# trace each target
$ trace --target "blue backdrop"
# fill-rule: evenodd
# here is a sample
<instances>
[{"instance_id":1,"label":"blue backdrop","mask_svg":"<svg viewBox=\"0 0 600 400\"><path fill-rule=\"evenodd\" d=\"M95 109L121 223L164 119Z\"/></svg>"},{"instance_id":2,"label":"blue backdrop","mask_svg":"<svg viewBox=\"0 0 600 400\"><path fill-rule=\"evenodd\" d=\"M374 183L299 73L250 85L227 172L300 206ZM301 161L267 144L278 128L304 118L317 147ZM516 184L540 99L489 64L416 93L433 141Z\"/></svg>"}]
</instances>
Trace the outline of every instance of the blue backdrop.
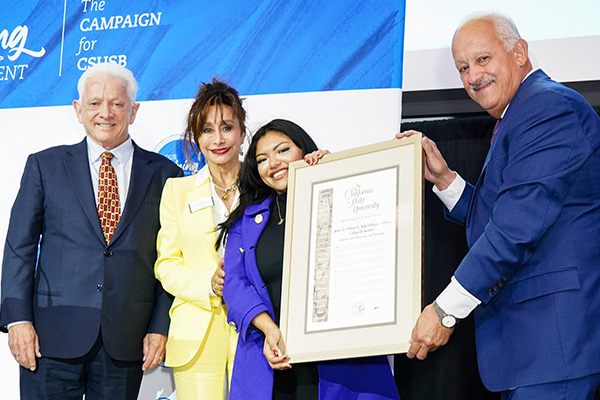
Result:
<instances>
[{"instance_id":1,"label":"blue backdrop","mask_svg":"<svg viewBox=\"0 0 600 400\"><path fill-rule=\"evenodd\" d=\"M401 88L405 1L401 0L335 0L325 1L303 0L282 1L278 0L183 1L169 0L140 1L94 0L1 0L0 5L0 108L66 105L77 97L73 83L89 65L104 61L121 63L133 71L140 83L139 101L189 98L194 96L199 82L207 81L216 75L223 76L244 95L382 88Z\"/></svg>"}]
</instances>

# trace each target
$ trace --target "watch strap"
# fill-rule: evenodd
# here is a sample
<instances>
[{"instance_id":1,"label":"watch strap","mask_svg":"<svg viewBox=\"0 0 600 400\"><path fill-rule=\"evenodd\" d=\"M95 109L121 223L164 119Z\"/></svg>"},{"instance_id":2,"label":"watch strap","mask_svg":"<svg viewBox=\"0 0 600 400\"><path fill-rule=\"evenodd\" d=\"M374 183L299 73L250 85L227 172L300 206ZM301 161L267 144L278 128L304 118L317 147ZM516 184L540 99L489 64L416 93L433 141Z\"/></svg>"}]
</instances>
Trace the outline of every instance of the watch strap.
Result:
<instances>
[{"instance_id":1,"label":"watch strap","mask_svg":"<svg viewBox=\"0 0 600 400\"><path fill-rule=\"evenodd\" d=\"M447 327L447 326L443 324L442 320L446 317L448 316L452 317L455 321L455 323L452 327L456 325L461 320L459 319L453 315L447 313L437 304L437 300L433 302L433 307L439 319L443 326Z\"/></svg>"}]
</instances>

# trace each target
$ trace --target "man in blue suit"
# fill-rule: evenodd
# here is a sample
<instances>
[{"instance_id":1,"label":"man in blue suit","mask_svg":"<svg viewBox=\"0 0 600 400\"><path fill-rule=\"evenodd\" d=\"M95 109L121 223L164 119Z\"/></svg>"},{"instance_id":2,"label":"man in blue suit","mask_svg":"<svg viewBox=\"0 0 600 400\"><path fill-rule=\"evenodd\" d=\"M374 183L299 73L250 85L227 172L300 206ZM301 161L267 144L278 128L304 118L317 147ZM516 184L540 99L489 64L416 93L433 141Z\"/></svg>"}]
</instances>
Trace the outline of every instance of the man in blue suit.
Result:
<instances>
[{"instance_id":1,"label":"man in blue suit","mask_svg":"<svg viewBox=\"0 0 600 400\"><path fill-rule=\"evenodd\" d=\"M448 341L457 321L474 310L478 361L482 380L488 389L502 392L503 399L591 399L600 382L600 192L600 118L579 94L553 81L541 70L533 70L528 54L528 44L520 37L512 19L496 14L479 14L468 19L456 30L452 45L453 58L464 86L470 97L498 121L483 169L476 186L470 185L449 168L434 143L425 137L422 142L425 155L425 177L435 185L434 190L445 204L447 218L465 225L469 250L448 286L435 301L424 309L413 331L408 357L422 359ZM407 131L397 137L413 134Z\"/></svg>"},{"instance_id":2,"label":"man in blue suit","mask_svg":"<svg viewBox=\"0 0 600 400\"><path fill-rule=\"evenodd\" d=\"M153 269L156 256L156 237L159 226L158 208L164 181L183 173L174 163L161 156L141 149L130 138L127 127L134 122L139 105L135 100L137 84L131 71L113 64L99 64L85 71L78 83L79 99L73 103L79 121L83 124L87 136L80 144L54 147L29 156L11 215L2 265L0 329L8 330L10 351L20 366L21 399L81 399L85 393L86 399L136 399L144 370L156 367L163 359L169 320L168 312L171 300L154 277ZM103 227L100 216L105 192L104 179L115 179L112 215L113 223L107 228Z\"/></svg>"}]
</instances>

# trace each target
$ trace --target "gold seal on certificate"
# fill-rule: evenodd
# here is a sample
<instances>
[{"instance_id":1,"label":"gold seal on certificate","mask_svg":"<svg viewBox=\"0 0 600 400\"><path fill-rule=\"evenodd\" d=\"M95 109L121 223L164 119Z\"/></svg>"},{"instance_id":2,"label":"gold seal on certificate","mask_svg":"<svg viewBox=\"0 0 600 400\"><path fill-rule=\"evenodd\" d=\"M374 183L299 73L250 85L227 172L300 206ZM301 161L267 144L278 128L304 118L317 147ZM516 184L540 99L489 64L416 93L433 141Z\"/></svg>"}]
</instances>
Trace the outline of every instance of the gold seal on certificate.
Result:
<instances>
[{"instance_id":1,"label":"gold seal on certificate","mask_svg":"<svg viewBox=\"0 0 600 400\"><path fill-rule=\"evenodd\" d=\"M286 350L293 362L300 362L406 352L411 330L421 310L422 200L422 159L420 135L394 140L325 156L315 167L301 162L291 164L289 170L287 216L282 293L281 329Z\"/></svg>"}]
</instances>

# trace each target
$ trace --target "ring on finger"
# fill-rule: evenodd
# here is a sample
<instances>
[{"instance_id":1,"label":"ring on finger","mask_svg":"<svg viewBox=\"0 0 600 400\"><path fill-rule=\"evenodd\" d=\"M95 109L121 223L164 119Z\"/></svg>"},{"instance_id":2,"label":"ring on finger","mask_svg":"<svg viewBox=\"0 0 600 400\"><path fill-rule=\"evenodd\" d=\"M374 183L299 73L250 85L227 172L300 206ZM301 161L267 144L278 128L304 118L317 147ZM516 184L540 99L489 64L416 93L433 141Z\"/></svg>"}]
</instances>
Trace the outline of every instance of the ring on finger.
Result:
<instances>
[{"instance_id":1,"label":"ring on finger","mask_svg":"<svg viewBox=\"0 0 600 400\"><path fill-rule=\"evenodd\" d=\"M18 352L16 353L12 353L12 356L15 358L19 357L20 355Z\"/></svg>"}]
</instances>

